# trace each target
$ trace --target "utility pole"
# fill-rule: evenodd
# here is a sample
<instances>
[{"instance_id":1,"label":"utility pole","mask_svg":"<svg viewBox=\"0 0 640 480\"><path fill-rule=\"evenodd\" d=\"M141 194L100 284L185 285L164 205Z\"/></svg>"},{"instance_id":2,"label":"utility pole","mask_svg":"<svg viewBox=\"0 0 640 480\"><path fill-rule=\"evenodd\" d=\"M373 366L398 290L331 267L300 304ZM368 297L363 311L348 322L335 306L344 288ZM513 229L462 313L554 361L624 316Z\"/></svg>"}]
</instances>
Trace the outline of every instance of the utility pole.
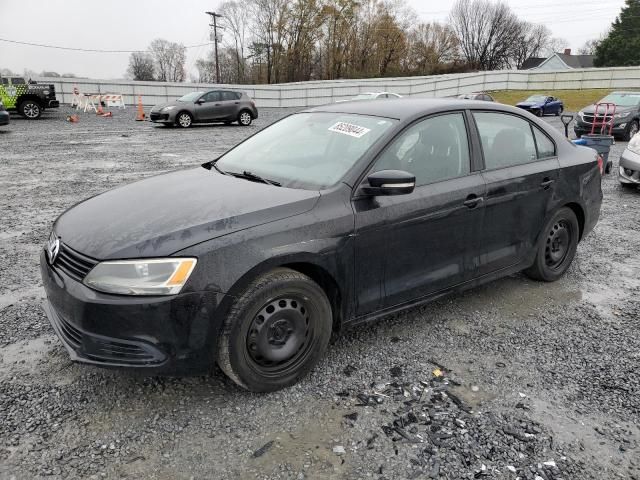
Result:
<instances>
[{"instance_id":1,"label":"utility pole","mask_svg":"<svg viewBox=\"0 0 640 480\"><path fill-rule=\"evenodd\" d=\"M218 50L217 19L218 17L222 18L222 15L218 14L214 12L204 12L211 16L213 23L210 24L214 31L214 45L215 59L216 79L216 83L220 84L220 74L219 63Z\"/></svg>"}]
</instances>

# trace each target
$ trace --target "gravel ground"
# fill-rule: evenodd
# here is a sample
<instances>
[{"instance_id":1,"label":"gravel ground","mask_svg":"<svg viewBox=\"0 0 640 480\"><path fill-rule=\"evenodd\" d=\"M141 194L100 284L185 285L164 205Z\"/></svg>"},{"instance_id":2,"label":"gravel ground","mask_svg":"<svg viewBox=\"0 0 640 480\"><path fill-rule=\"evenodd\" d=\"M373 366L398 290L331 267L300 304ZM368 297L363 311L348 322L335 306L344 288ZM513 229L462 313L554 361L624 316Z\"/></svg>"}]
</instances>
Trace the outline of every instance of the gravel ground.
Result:
<instances>
[{"instance_id":1,"label":"gravel ground","mask_svg":"<svg viewBox=\"0 0 640 480\"><path fill-rule=\"evenodd\" d=\"M113 119L84 114L78 124L65 123L65 107L31 123L15 117L8 128L0 128L0 271L3 277L0 287L0 478L108 478L199 479L203 478L322 479L488 478L541 480L562 479L640 479L640 379L637 368L640 350L640 192L623 191L612 174L603 181L605 196L601 220L593 233L581 243L570 273L555 284L540 284L516 275L349 332L334 339L326 357L309 377L290 389L265 396L239 390L217 370L208 376L178 379L149 377L73 364L51 329L40 306L44 296L37 267L39 251L55 218L74 202L124 183L164 171L200 164L287 112L264 109L253 127L199 126L185 132L133 121L135 110L115 111ZM625 145L616 144L611 155L615 165Z\"/></svg>"}]
</instances>

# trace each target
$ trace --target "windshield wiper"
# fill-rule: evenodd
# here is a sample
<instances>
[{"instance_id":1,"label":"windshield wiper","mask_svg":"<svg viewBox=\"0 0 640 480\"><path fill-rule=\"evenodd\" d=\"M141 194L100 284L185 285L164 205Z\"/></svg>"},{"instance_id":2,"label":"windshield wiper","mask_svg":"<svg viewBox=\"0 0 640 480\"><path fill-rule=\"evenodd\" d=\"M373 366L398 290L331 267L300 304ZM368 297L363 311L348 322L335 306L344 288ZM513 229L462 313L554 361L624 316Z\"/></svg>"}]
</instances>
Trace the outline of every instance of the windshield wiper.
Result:
<instances>
[{"instance_id":1,"label":"windshield wiper","mask_svg":"<svg viewBox=\"0 0 640 480\"><path fill-rule=\"evenodd\" d=\"M261 182L267 184L280 187L282 185L279 182L267 179L246 170L241 173L239 172L225 172L225 174L231 175L240 178L248 179L248 180Z\"/></svg>"},{"instance_id":2,"label":"windshield wiper","mask_svg":"<svg viewBox=\"0 0 640 480\"><path fill-rule=\"evenodd\" d=\"M209 164L218 172L224 175L229 175L229 173L221 169L217 166L217 160L214 161Z\"/></svg>"}]
</instances>

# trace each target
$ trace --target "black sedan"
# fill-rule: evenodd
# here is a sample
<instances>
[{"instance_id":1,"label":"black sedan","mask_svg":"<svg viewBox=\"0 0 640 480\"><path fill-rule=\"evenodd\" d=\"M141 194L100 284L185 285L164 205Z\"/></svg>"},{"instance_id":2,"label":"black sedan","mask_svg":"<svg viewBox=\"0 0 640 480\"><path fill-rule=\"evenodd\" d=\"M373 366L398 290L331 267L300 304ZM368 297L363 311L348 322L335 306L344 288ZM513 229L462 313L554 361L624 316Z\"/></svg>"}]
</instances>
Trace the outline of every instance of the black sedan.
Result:
<instances>
[{"instance_id":1,"label":"black sedan","mask_svg":"<svg viewBox=\"0 0 640 480\"><path fill-rule=\"evenodd\" d=\"M542 281L556 281L571 265L579 241L592 230L600 214L602 161L592 149L573 145L554 129L523 110L488 102L457 100L400 99L383 102L348 102L315 108L283 118L204 166L157 176L103 193L69 209L55 221L51 235L41 255L41 272L47 296L46 309L50 321L74 360L107 367L135 367L151 374L206 373L215 361L237 384L255 391L270 391L293 384L317 364L328 345L331 332L392 313L520 271Z\"/></svg>"}]
</instances>

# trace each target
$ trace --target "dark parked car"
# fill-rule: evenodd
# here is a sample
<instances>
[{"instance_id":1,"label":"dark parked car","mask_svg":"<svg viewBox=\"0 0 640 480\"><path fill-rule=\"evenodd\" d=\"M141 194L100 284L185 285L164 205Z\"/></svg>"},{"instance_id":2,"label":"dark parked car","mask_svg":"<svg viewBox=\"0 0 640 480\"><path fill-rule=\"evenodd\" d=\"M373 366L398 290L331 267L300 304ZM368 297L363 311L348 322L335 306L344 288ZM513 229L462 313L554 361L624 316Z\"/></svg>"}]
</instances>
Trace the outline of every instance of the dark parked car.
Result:
<instances>
[{"instance_id":1,"label":"dark parked car","mask_svg":"<svg viewBox=\"0 0 640 480\"><path fill-rule=\"evenodd\" d=\"M486 93L482 92L476 92L472 93L462 94L457 97L458 99L469 100L474 100L487 101L494 102L495 100L492 96Z\"/></svg>"},{"instance_id":2,"label":"dark parked car","mask_svg":"<svg viewBox=\"0 0 640 480\"><path fill-rule=\"evenodd\" d=\"M10 122L10 115L9 113L4 106L3 102L1 100L0 102L0 126L4 126L9 124Z\"/></svg>"},{"instance_id":3,"label":"dark parked car","mask_svg":"<svg viewBox=\"0 0 640 480\"><path fill-rule=\"evenodd\" d=\"M149 114L152 122L161 123L167 125L176 125L187 129L194 123L205 123L222 122L229 124L236 121L243 126L249 126L258 116L258 111L254 101L245 92L226 90L214 90L206 92L192 92L175 101L154 106Z\"/></svg>"},{"instance_id":4,"label":"dark parked car","mask_svg":"<svg viewBox=\"0 0 640 480\"><path fill-rule=\"evenodd\" d=\"M613 92L604 98L598 103L611 103L616 105L616 112L613 119L613 127L611 131L613 136L624 141L628 141L639 131L640 119L640 92ZM595 105L591 105L578 112L574 127L574 131L578 139L582 135L591 133L595 114ZM603 117L606 112L602 106L599 109L598 130L600 125L603 120L608 124L612 120L611 115L607 115L605 120ZM600 130L594 133L601 133ZM607 134L609 129L605 129Z\"/></svg>"},{"instance_id":5,"label":"dark parked car","mask_svg":"<svg viewBox=\"0 0 640 480\"><path fill-rule=\"evenodd\" d=\"M560 116L564 112L563 102L559 99L552 96L536 94L529 97L524 101L516 104L517 107L528 111L538 116L542 116L551 114Z\"/></svg>"},{"instance_id":6,"label":"dark parked car","mask_svg":"<svg viewBox=\"0 0 640 480\"><path fill-rule=\"evenodd\" d=\"M630 141L620 158L619 163L619 179L620 183L623 187L636 188L640 185L640 133L637 133Z\"/></svg>"},{"instance_id":7,"label":"dark parked car","mask_svg":"<svg viewBox=\"0 0 640 480\"><path fill-rule=\"evenodd\" d=\"M255 391L270 391L295 383L318 362L327 346L332 331L358 324L525 269L533 279L556 281L571 264L579 241L592 230L600 214L602 161L592 149L573 145L551 126L514 107L486 102L434 99L403 99L380 102L354 102L314 108L283 118L202 167L156 176L97 195L64 212L56 221L41 258L41 272L47 297L46 310L50 321L74 360L109 367L137 367L149 374L205 372L216 362L239 385Z\"/></svg>"}]
</instances>

